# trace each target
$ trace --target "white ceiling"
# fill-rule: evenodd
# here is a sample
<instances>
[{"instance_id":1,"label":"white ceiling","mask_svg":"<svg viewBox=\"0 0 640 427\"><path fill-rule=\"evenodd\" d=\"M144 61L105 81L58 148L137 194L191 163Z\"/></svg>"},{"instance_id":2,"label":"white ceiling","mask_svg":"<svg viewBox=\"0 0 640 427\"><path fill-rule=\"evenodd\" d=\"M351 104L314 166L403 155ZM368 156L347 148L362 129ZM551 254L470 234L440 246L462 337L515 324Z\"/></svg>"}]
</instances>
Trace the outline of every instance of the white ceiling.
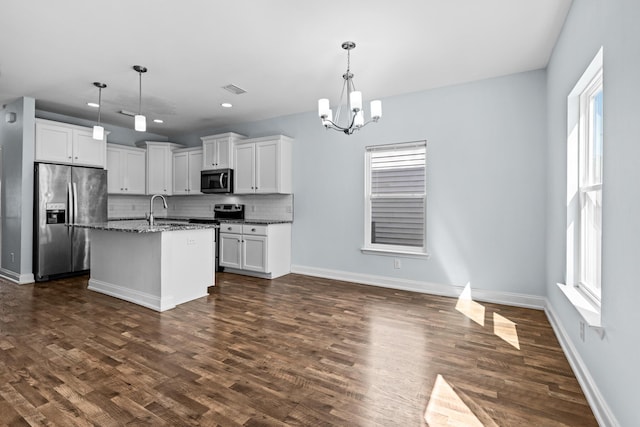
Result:
<instances>
[{"instance_id":1,"label":"white ceiling","mask_svg":"<svg viewBox=\"0 0 640 427\"><path fill-rule=\"evenodd\" d=\"M334 0L314 1L292 0L62 0L0 1L0 106L23 96L36 98L36 108L92 120L97 118L97 109L86 106L89 101L97 102L98 92L91 82L104 81L102 119L107 124L133 127L133 118L118 114L118 110L138 111L138 75L131 67L137 63L149 69L142 79L142 111L149 119L162 118L165 124L148 123L148 131L168 136L276 116L316 110L318 98L329 97L334 105L339 96L347 57L340 44L349 39L358 44L351 54L351 68L356 86L367 100L545 67L572 0ZM244 95L232 95L220 87L232 83L248 91ZM231 109L220 108L221 101L234 103Z\"/></svg>"}]
</instances>

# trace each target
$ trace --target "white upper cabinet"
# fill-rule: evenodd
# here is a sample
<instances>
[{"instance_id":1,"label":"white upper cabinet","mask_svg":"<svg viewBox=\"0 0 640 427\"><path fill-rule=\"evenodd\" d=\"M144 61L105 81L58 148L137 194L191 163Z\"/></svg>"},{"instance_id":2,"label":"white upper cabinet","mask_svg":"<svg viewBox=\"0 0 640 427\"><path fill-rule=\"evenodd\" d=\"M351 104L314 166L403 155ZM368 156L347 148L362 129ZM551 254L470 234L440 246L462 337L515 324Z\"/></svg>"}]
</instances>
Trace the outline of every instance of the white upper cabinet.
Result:
<instances>
[{"instance_id":1,"label":"white upper cabinet","mask_svg":"<svg viewBox=\"0 0 640 427\"><path fill-rule=\"evenodd\" d=\"M95 140L92 136L92 129L84 127L63 123L42 119L36 119L35 140L35 161L39 161L83 165L83 166L106 167L106 137L102 140Z\"/></svg>"},{"instance_id":2,"label":"white upper cabinet","mask_svg":"<svg viewBox=\"0 0 640 427\"><path fill-rule=\"evenodd\" d=\"M233 156L234 152L233 147L235 142L244 139L245 136L234 133L224 133L226 134L211 135L209 136L201 137L203 152L203 161L202 170L222 169L233 168Z\"/></svg>"},{"instance_id":3,"label":"white upper cabinet","mask_svg":"<svg viewBox=\"0 0 640 427\"><path fill-rule=\"evenodd\" d=\"M267 194L290 194L292 190L292 139L281 135L250 139L236 142L234 146L234 192L240 194L262 193Z\"/></svg>"},{"instance_id":4,"label":"white upper cabinet","mask_svg":"<svg viewBox=\"0 0 640 427\"><path fill-rule=\"evenodd\" d=\"M118 145L116 144L108 144L107 149L107 185L108 193L113 194L132 194L145 195L146 161L145 150L137 148Z\"/></svg>"},{"instance_id":5,"label":"white upper cabinet","mask_svg":"<svg viewBox=\"0 0 640 427\"><path fill-rule=\"evenodd\" d=\"M190 148L175 150L173 153L173 195L201 195L200 188L202 162L203 152L202 148Z\"/></svg>"},{"instance_id":6,"label":"white upper cabinet","mask_svg":"<svg viewBox=\"0 0 640 427\"><path fill-rule=\"evenodd\" d=\"M173 151L180 148L184 148L183 145L167 142L144 141L136 144L140 147L146 147L146 194L151 195L156 194L169 195L173 195Z\"/></svg>"}]
</instances>

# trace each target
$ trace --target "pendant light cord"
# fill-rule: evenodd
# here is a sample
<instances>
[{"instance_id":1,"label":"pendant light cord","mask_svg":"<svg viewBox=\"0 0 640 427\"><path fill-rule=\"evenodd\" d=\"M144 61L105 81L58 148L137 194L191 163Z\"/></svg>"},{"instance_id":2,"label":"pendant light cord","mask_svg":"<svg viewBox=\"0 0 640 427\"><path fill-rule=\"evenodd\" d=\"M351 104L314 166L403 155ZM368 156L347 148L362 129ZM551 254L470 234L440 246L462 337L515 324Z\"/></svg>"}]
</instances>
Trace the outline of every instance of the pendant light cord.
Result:
<instances>
[{"instance_id":1,"label":"pendant light cord","mask_svg":"<svg viewBox=\"0 0 640 427\"><path fill-rule=\"evenodd\" d=\"M141 80L142 73L143 72L139 71L139 108L138 115L141 115L141 90L142 85Z\"/></svg>"},{"instance_id":2,"label":"pendant light cord","mask_svg":"<svg viewBox=\"0 0 640 427\"><path fill-rule=\"evenodd\" d=\"M102 88L100 86L99 89L99 98L98 109L99 107L98 114L98 126L100 126L101 122L101 92Z\"/></svg>"}]
</instances>

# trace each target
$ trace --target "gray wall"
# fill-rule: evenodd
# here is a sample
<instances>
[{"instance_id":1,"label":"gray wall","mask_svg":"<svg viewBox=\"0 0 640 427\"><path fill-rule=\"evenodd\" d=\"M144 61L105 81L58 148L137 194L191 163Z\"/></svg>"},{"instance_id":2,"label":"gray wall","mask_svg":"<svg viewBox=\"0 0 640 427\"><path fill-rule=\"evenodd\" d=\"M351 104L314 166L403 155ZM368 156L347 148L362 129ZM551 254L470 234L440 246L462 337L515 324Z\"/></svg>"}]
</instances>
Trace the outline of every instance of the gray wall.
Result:
<instances>
[{"instance_id":1,"label":"gray wall","mask_svg":"<svg viewBox=\"0 0 640 427\"><path fill-rule=\"evenodd\" d=\"M552 308L558 317L578 360L622 426L638 425L638 385L640 381L640 370L636 362L640 347L638 328L640 324L640 287L636 281L640 274L640 200L637 189L640 178L640 140L640 42L640 3L635 0L583 0L574 1L548 67L547 112L548 116L547 247L547 294ZM580 316L555 285L565 281L565 257L567 96L600 47L604 48L604 129L603 212L602 321L606 333L603 340L593 331L587 330L584 342L579 337Z\"/></svg>"},{"instance_id":2,"label":"gray wall","mask_svg":"<svg viewBox=\"0 0 640 427\"><path fill-rule=\"evenodd\" d=\"M34 119L35 105L35 99L26 97L17 100L4 107L0 119L0 144L2 148L2 190L1 195L2 217L2 250L1 265L2 273L20 282L28 282L33 280L32 272L33 200L33 168L35 123ZM6 114L12 112L17 114L15 123L9 123L5 120Z\"/></svg>"},{"instance_id":3,"label":"gray wall","mask_svg":"<svg viewBox=\"0 0 640 427\"><path fill-rule=\"evenodd\" d=\"M252 137L280 133L294 137L294 185L293 264L298 268L321 269L325 271L406 280L416 289L429 289L429 284L463 286L470 282L472 288L529 295L544 296L545 164L546 140L545 93L545 71L534 71L499 78L383 99L383 119L351 136L323 129L315 112L294 115L236 126L231 129L214 129L176 139L190 145L198 136L231 130ZM431 259L402 258L402 269L393 269L393 257L362 254L360 250L363 244L363 208L364 146L418 140L427 139L428 173L428 209L427 244Z\"/></svg>"}]
</instances>

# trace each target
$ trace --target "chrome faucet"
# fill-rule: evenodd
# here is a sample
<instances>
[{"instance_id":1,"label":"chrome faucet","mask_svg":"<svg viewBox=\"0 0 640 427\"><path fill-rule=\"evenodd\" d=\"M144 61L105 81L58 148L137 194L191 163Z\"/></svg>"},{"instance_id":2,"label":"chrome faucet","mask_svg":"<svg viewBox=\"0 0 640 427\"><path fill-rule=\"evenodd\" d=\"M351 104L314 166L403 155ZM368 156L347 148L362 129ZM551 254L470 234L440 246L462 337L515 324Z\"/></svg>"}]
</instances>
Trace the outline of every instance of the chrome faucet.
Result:
<instances>
[{"instance_id":1,"label":"chrome faucet","mask_svg":"<svg viewBox=\"0 0 640 427\"><path fill-rule=\"evenodd\" d=\"M166 210L168 208L166 200L164 196L162 195L156 194L151 197L150 202L150 209L148 218L149 226L154 226L154 222L153 209L154 200L156 197L160 197L162 199L164 207Z\"/></svg>"}]
</instances>

